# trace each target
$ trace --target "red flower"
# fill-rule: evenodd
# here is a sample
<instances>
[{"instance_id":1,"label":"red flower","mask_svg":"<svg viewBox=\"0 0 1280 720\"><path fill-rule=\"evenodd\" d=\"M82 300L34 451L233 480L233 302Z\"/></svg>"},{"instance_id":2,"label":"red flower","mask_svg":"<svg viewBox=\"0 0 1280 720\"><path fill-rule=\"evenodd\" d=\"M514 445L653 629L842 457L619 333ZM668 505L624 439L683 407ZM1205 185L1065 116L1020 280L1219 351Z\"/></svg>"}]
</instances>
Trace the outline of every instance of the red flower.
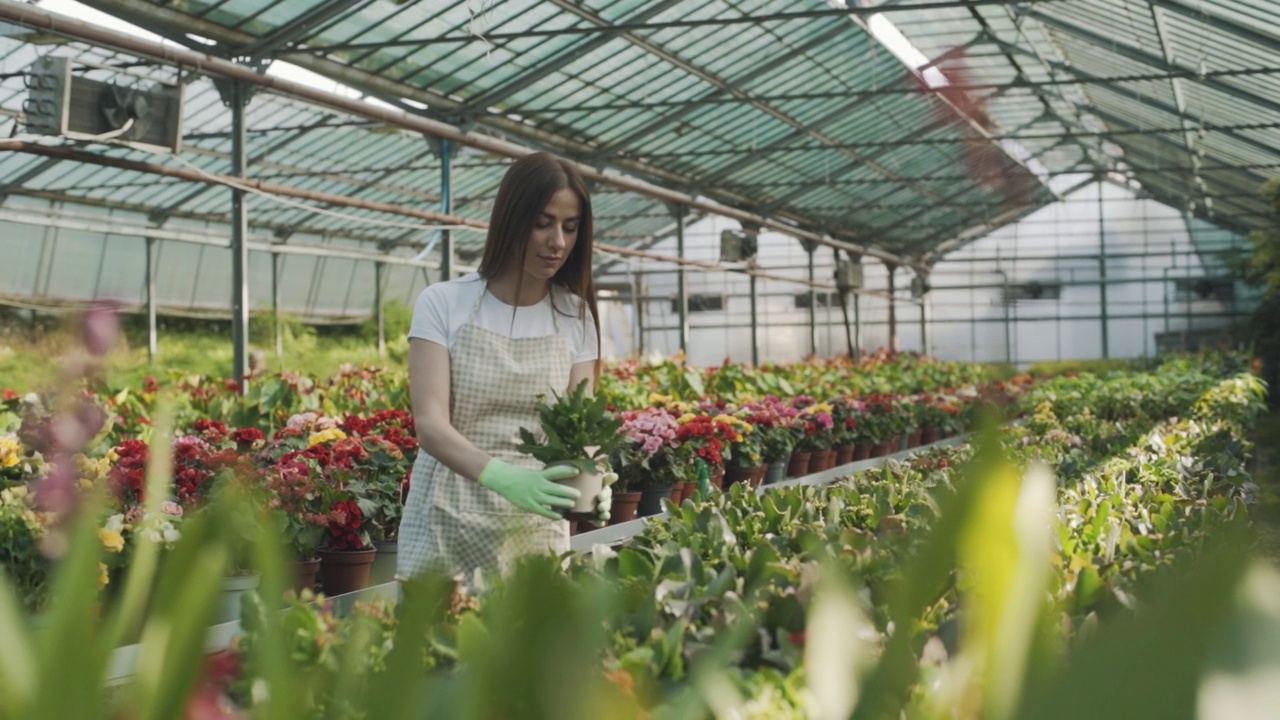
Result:
<instances>
[{"instance_id":1,"label":"red flower","mask_svg":"<svg viewBox=\"0 0 1280 720\"><path fill-rule=\"evenodd\" d=\"M153 394L159 392L159 385L157 379L153 376L148 375L144 381L144 392Z\"/></svg>"},{"instance_id":2,"label":"red flower","mask_svg":"<svg viewBox=\"0 0 1280 720\"><path fill-rule=\"evenodd\" d=\"M145 472L149 449L145 442L134 438L123 442L114 449L118 459L109 476L112 488L117 497L126 502L142 502L145 496Z\"/></svg>"},{"instance_id":3,"label":"red flower","mask_svg":"<svg viewBox=\"0 0 1280 720\"><path fill-rule=\"evenodd\" d=\"M202 418L196 421L193 427L203 440L212 444L221 444L226 438L228 429L226 424L215 420Z\"/></svg>"},{"instance_id":4,"label":"red flower","mask_svg":"<svg viewBox=\"0 0 1280 720\"><path fill-rule=\"evenodd\" d=\"M20 397L19 393L6 387L3 391L3 400L8 401L16 400Z\"/></svg>"},{"instance_id":5,"label":"red flower","mask_svg":"<svg viewBox=\"0 0 1280 720\"><path fill-rule=\"evenodd\" d=\"M231 433L231 438L239 448L244 449L251 447L258 443L265 442L265 434L259 429L250 427L237 429Z\"/></svg>"},{"instance_id":6,"label":"red flower","mask_svg":"<svg viewBox=\"0 0 1280 720\"><path fill-rule=\"evenodd\" d=\"M223 385L224 389L230 392L237 393L243 393L243 387L240 383L233 380L224 380Z\"/></svg>"}]
</instances>

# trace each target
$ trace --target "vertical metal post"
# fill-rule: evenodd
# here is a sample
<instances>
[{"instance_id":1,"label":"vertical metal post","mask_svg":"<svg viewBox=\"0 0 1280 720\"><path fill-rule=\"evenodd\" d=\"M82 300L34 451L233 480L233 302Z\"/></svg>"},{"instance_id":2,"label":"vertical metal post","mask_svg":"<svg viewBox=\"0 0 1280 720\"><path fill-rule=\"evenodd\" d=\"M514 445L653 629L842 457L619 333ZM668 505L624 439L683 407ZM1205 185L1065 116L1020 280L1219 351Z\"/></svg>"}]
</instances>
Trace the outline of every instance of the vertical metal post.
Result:
<instances>
[{"instance_id":1,"label":"vertical metal post","mask_svg":"<svg viewBox=\"0 0 1280 720\"><path fill-rule=\"evenodd\" d=\"M441 212L447 215L452 213L451 188L451 157L452 153L451 142L447 139L439 139L441 167ZM447 281L453 278L454 245L452 232L447 229L441 231L441 279Z\"/></svg>"},{"instance_id":2,"label":"vertical metal post","mask_svg":"<svg viewBox=\"0 0 1280 720\"><path fill-rule=\"evenodd\" d=\"M279 263L280 255L272 252L271 257L272 283L272 308L275 354L278 360L283 360L283 328L280 305L280 278Z\"/></svg>"},{"instance_id":3,"label":"vertical metal post","mask_svg":"<svg viewBox=\"0 0 1280 720\"><path fill-rule=\"evenodd\" d=\"M377 342L379 357L386 358L385 319L383 297L383 286L385 274L385 267L383 263L375 261L374 267L375 271L375 313L377 329Z\"/></svg>"},{"instance_id":4,"label":"vertical metal post","mask_svg":"<svg viewBox=\"0 0 1280 720\"><path fill-rule=\"evenodd\" d=\"M1002 276L1004 282L1004 286L1002 302L1004 311L1004 328L1006 356L1006 364L1013 364L1013 357L1010 318L1010 306L1012 300L1010 296L1008 276L1003 271L999 271Z\"/></svg>"},{"instance_id":5,"label":"vertical metal post","mask_svg":"<svg viewBox=\"0 0 1280 720\"><path fill-rule=\"evenodd\" d=\"M687 356L688 352L688 338L689 334L688 307L687 272L685 264L679 264L677 268L677 287L679 338L678 336L679 350ZM676 222L677 258L685 259L685 246L684 225L685 207L680 205L673 205L672 208Z\"/></svg>"},{"instance_id":6,"label":"vertical metal post","mask_svg":"<svg viewBox=\"0 0 1280 720\"><path fill-rule=\"evenodd\" d=\"M750 311L751 355L752 361L752 365L758 367L760 363L759 352L758 332L759 328L758 315L758 279L756 275L749 275Z\"/></svg>"},{"instance_id":7,"label":"vertical metal post","mask_svg":"<svg viewBox=\"0 0 1280 720\"><path fill-rule=\"evenodd\" d=\"M249 295L248 287L247 211L245 192L233 187L232 194L231 250L232 254L232 288L233 380L241 383L242 390L247 390L248 360ZM231 81L229 91L232 119L231 176L243 179L246 175L247 154L245 112L249 99L244 84L238 81Z\"/></svg>"},{"instance_id":8,"label":"vertical metal post","mask_svg":"<svg viewBox=\"0 0 1280 720\"><path fill-rule=\"evenodd\" d=\"M861 344L862 340L861 336L860 319L860 293L853 293L853 314L854 336L854 347L853 358L860 357L862 351Z\"/></svg>"},{"instance_id":9,"label":"vertical metal post","mask_svg":"<svg viewBox=\"0 0 1280 720\"><path fill-rule=\"evenodd\" d=\"M922 355L928 355L928 339L927 328L926 301L923 295L920 299L919 311L920 309L920 331L921 349L920 351Z\"/></svg>"},{"instance_id":10,"label":"vertical metal post","mask_svg":"<svg viewBox=\"0 0 1280 720\"><path fill-rule=\"evenodd\" d=\"M806 248L808 255L808 271L810 310L809 317L809 340L811 355L817 357L817 335L816 331L817 295L814 287L815 279L815 264L814 255L817 245L811 245Z\"/></svg>"},{"instance_id":11,"label":"vertical metal post","mask_svg":"<svg viewBox=\"0 0 1280 720\"><path fill-rule=\"evenodd\" d=\"M635 313L637 356L642 358L645 353L645 323L644 319L646 302L643 298L644 292L643 276L638 276L634 278L633 289L633 301Z\"/></svg>"},{"instance_id":12,"label":"vertical metal post","mask_svg":"<svg viewBox=\"0 0 1280 720\"><path fill-rule=\"evenodd\" d=\"M147 237L146 242L146 294L148 337L148 358L151 365L156 364L158 351L157 322L156 277L155 261L156 247L155 238Z\"/></svg>"},{"instance_id":13,"label":"vertical metal post","mask_svg":"<svg viewBox=\"0 0 1280 720\"><path fill-rule=\"evenodd\" d=\"M1109 329L1106 260L1106 246L1104 216L1103 184L1098 182L1098 199L1099 261L1099 273L1101 332L1102 354L1104 359L1109 359Z\"/></svg>"},{"instance_id":14,"label":"vertical metal post","mask_svg":"<svg viewBox=\"0 0 1280 720\"><path fill-rule=\"evenodd\" d=\"M899 344L897 330L897 325L895 295L895 277L896 265L890 263L886 263L886 267L888 271L888 293L889 297L888 304L889 340L889 346L891 351L896 353L899 349Z\"/></svg>"},{"instance_id":15,"label":"vertical metal post","mask_svg":"<svg viewBox=\"0 0 1280 720\"><path fill-rule=\"evenodd\" d=\"M1187 253L1186 256L1187 265L1186 270L1186 299L1185 316L1186 328L1184 334L1183 352L1191 351L1192 335L1192 305L1194 298L1192 277L1193 266L1191 253Z\"/></svg>"}]
</instances>

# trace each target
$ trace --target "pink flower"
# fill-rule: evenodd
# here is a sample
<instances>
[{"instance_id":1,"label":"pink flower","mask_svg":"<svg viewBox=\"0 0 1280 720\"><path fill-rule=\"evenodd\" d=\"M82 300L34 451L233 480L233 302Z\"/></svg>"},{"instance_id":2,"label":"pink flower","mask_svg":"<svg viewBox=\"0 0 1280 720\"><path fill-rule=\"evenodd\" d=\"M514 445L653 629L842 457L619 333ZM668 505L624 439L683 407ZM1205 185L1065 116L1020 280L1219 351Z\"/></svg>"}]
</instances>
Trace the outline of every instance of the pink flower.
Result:
<instances>
[{"instance_id":1,"label":"pink flower","mask_svg":"<svg viewBox=\"0 0 1280 720\"><path fill-rule=\"evenodd\" d=\"M178 503L171 501L165 501L162 505L162 511L166 514L173 516L180 517L183 515L183 508Z\"/></svg>"}]
</instances>

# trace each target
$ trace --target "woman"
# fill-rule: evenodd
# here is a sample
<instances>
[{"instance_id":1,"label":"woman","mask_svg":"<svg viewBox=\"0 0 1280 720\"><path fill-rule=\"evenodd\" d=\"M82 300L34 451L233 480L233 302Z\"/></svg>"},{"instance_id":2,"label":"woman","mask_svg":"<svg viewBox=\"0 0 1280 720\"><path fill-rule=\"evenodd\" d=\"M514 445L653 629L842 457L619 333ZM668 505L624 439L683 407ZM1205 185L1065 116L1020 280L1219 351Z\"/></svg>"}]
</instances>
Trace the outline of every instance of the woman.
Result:
<instances>
[{"instance_id":1,"label":"woman","mask_svg":"<svg viewBox=\"0 0 1280 720\"><path fill-rule=\"evenodd\" d=\"M592 273L592 210L584 181L569 163L542 153L523 157L510 166L499 188L478 273L430 286L417 298L410 334L409 364L413 411L420 445L400 529L397 576L405 580L433 567L460 574L470 583L476 570L501 570L522 553L568 551L568 526L558 512L573 505L580 492L554 482L577 473L572 467L542 468L541 463L517 451L519 428L538 428L537 395L553 390L561 393L586 381L593 389L599 370L599 327ZM596 502L601 522L607 519L612 494L607 486Z\"/></svg>"}]
</instances>

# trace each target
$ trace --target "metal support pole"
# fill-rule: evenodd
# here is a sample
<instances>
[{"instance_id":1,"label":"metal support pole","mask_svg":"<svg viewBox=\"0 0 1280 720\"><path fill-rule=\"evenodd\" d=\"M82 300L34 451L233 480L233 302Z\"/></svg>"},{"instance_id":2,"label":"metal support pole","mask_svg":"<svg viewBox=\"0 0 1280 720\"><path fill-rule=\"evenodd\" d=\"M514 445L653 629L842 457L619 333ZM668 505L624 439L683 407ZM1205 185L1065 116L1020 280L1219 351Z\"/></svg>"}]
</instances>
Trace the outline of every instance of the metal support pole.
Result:
<instances>
[{"instance_id":1,"label":"metal support pole","mask_svg":"<svg viewBox=\"0 0 1280 720\"><path fill-rule=\"evenodd\" d=\"M280 255L272 252L271 257L272 283L272 308L275 354L278 360L283 360L283 326L280 307L280 292L281 288L279 264Z\"/></svg>"},{"instance_id":2,"label":"metal support pole","mask_svg":"<svg viewBox=\"0 0 1280 720\"><path fill-rule=\"evenodd\" d=\"M1108 299L1106 277L1106 246L1104 217L1103 184L1098 182L1098 217L1099 243L1100 248L1098 262L1100 282L1100 292L1101 338L1103 359L1110 358L1109 345Z\"/></svg>"},{"instance_id":3,"label":"metal support pole","mask_svg":"<svg viewBox=\"0 0 1280 720\"><path fill-rule=\"evenodd\" d=\"M750 309L750 323L751 351L752 365L758 367L760 363L759 354L758 329L759 331L758 310L758 278L754 275L749 275Z\"/></svg>"},{"instance_id":4,"label":"metal support pole","mask_svg":"<svg viewBox=\"0 0 1280 720\"><path fill-rule=\"evenodd\" d=\"M156 364L158 352L156 288L156 270L155 266L156 244L155 239L148 237L146 241L146 296L148 327L148 360L151 365Z\"/></svg>"},{"instance_id":5,"label":"metal support pole","mask_svg":"<svg viewBox=\"0 0 1280 720\"><path fill-rule=\"evenodd\" d=\"M687 356L689 331L688 314L687 268L682 264L677 267L677 296L678 302L679 350ZM685 207L678 205L673 205L672 210L675 216L676 223L677 257L685 259L685 240L684 227Z\"/></svg>"},{"instance_id":6,"label":"metal support pole","mask_svg":"<svg viewBox=\"0 0 1280 720\"><path fill-rule=\"evenodd\" d=\"M854 347L854 353L853 357L860 357L862 351L861 344L862 340L861 336L860 317L860 295L855 293L853 296L853 301Z\"/></svg>"},{"instance_id":7,"label":"metal support pole","mask_svg":"<svg viewBox=\"0 0 1280 720\"><path fill-rule=\"evenodd\" d=\"M920 331L921 349L920 351L922 355L928 355L928 341L927 326L926 303L924 297L921 297L919 306L920 314Z\"/></svg>"},{"instance_id":8,"label":"metal support pole","mask_svg":"<svg viewBox=\"0 0 1280 720\"><path fill-rule=\"evenodd\" d=\"M1186 291L1185 320L1186 326L1184 334L1183 351L1186 352L1191 350L1192 322L1192 307L1194 296L1192 287L1193 285L1193 260L1191 254L1187 252L1186 257L1187 264L1186 271Z\"/></svg>"},{"instance_id":9,"label":"metal support pole","mask_svg":"<svg viewBox=\"0 0 1280 720\"><path fill-rule=\"evenodd\" d=\"M247 390L248 360L249 299L248 282L248 250L247 246L248 224L246 199L244 190L232 188L231 250L232 254L232 311L233 359L232 378L241 384L242 391ZM249 99L245 86L239 81L231 81L228 94L232 117L231 176L239 178L246 177L247 152L245 112Z\"/></svg>"},{"instance_id":10,"label":"metal support pole","mask_svg":"<svg viewBox=\"0 0 1280 720\"><path fill-rule=\"evenodd\" d=\"M1012 342L1011 337L1010 312L1011 297L1010 299L1008 276L1003 271L999 271L1003 278L1004 282L1004 286L1002 302L1004 311L1003 315L1006 355L1006 364L1012 364L1013 360Z\"/></svg>"},{"instance_id":11,"label":"metal support pole","mask_svg":"<svg viewBox=\"0 0 1280 720\"><path fill-rule=\"evenodd\" d=\"M834 257L837 276L837 286L840 290L839 297L846 339L846 349L849 359L855 358L854 351L852 334L853 332L850 323L848 306L848 302L850 294L847 287L841 287L842 281L839 277L840 257L840 250L834 250Z\"/></svg>"},{"instance_id":12,"label":"metal support pole","mask_svg":"<svg viewBox=\"0 0 1280 720\"><path fill-rule=\"evenodd\" d=\"M885 265L888 271L888 292L889 296L888 305L889 337L889 347L891 351L896 353L899 349L899 344L897 330L896 303L894 298L895 292L895 273L897 266L887 262Z\"/></svg>"},{"instance_id":13,"label":"metal support pole","mask_svg":"<svg viewBox=\"0 0 1280 720\"><path fill-rule=\"evenodd\" d=\"M817 300L816 290L813 286L815 279L814 253L817 246L811 245L806 248L808 255L808 266L809 296L810 311L809 316L809 336L811 355L817 357L817 334L816 330Z\"/></svg>"},{"instance_id":14,"label":"metal support pole","mask_svg":"<svg viewBox=\"0 0 1280 720\"><path fill-rule=\"evenodd\" d=\"M377 342L379 357L386 358L385 318L383 296L383 286L385 274L385 266L379 262L375 262L374 266L375 272L375 313L377 329Z\"/></svg>"},{"instance_id":15,"label":"metal support pole","mask_svg":"<svg viewBox=\"0 0 1280 720\"><path fill-rule=\"evenodd\" d=\"M636 336L637 349L636 354L639 357L643 357L645 353L645 315L646 301L642 299L644 294L643 281L642 277L637 276L634 280L633 293L633 302L635 310Z\"/></svg>"},{"instance_id":16,"label":"metal support pole","mask_svg":"<svg viewBox=\"0 0 1280 720\"><path fill-rule=\"evenodd\" d=\"M441 168L441 212L445 214L452 214L451 187L451 165L452 145L450 140L442 137L439 141ZM441 278L446 281L453 279L454 248L452 231L446 229L441 231Z\"/></svg>"}]
</instances>

